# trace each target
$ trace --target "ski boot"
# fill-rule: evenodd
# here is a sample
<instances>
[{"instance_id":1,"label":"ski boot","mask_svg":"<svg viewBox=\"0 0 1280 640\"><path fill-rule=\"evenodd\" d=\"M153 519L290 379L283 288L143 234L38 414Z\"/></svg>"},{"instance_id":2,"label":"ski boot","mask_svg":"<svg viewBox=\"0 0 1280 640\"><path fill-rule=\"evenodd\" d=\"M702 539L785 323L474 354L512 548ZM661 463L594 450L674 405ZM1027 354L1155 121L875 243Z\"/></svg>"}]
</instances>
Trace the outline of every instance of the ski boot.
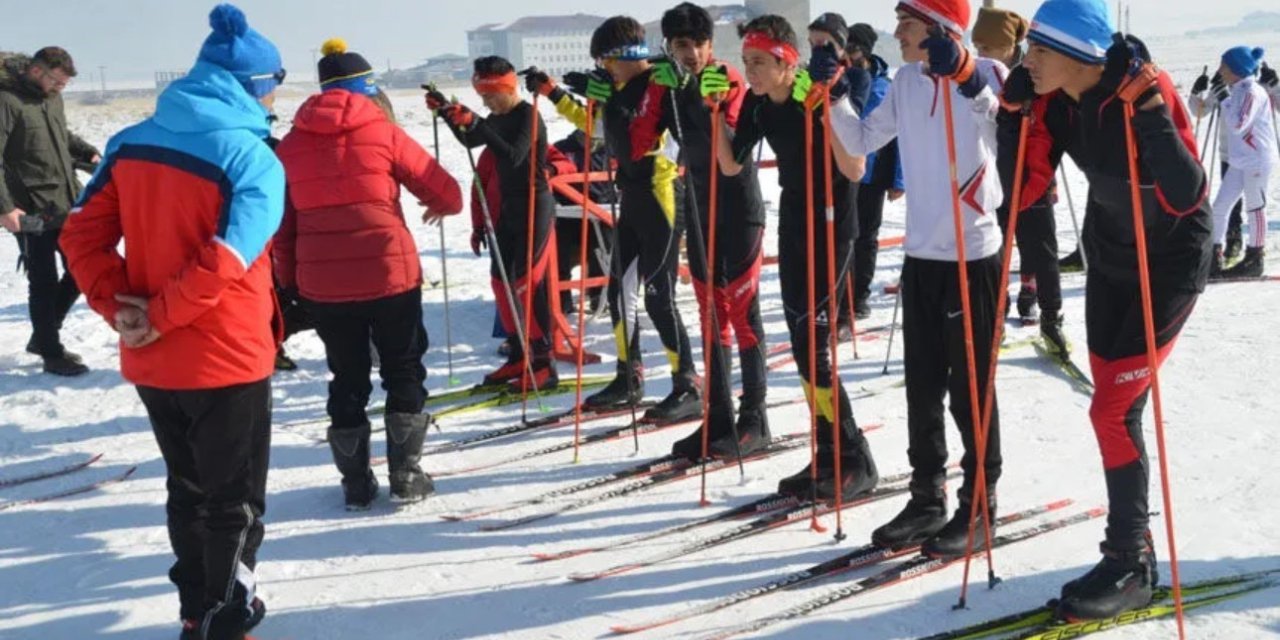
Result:
<instances>
[{"instance_id":1,"label":"ski boot","mask_svg":"<svg viewBox=\"0 0 1280 640\"><path fill-rule=\"evenodd\" d=\"M879 547L894 550L904 549L918 545L931 538L947 524L946 511L946 495L941 487L927 487L923 488L911 487L911 496L906 506L892 519L872 532L872 543Z\"/></svg>"},{"instance_id":2,"label":"ski boot","mask_svg":"<svg viewBox=\"0 0 1280 640\"><path fill-rule=\"evenodd\" d=\"M391 498L393 502L418 502L435 492L432 478L422 470L419 465L426 433L431 417L424 413L388 413L385 420L387 435L387 455L389 470L389 479Z\"/></svg>"},{"instance_id":3,"label":"ski boot","mask_svg":"<svg viewBox=\"0 0 1280 640\"><path fill-rule=\"evenodd\" d=\"M512 381L518 381L525 373L525 361L517 342L509 351L506 362L495 370L485 375L481 385L488 386L504 385Z\"/></svg>"},{"instance_id":4,"label":"ski boot","mask_svg":"<svg viewBox=\"0 0 1280 640\"><path fill-rule=\"evenodd\" d=\"M1241 226L1237 224L1229 227L1226 238L1226 242L1224 254L1224 262L1234 260L1240 256L1243 245L1243 238Z\"/></svg>"},{"instance_id":5,"label":"ski boot","mask_svg":"<svg viewBox=\"0 0 1280 640\"><path fill-rule=\"evenodd\" d=\"M1023 326L1028 326L1036 324L1037 292L1034 284L1027 285L1025 283L1020 289L1016 299L1016 307L1019 318Z\"/></svg>"},{"instance_id":6,"label":"ski boot","mask_svg":"<svg viewBox=\"0 0 1280 640\"><path fill-rule=\"evenodd\" d=\"M870 318L872 311L869 302L868 296L863 296L855 298L854 305L854 315L857 320L865 320Z\"/></svg>"},{"instance_id":7,"label":"ski boot","mask_svg":"<svg viewBox=\"0 0 1280 640\"><path fill-rule=\"evenodd\" d=\"M1244 256L1238 263L1220 273L1222 279L1233 279L1260 278L1263 274L1265 269L1264 258L1266 250L1262 247L1247 247Z\"/></svg>"},{"instance_id":8,"label":"ski boot","mask_svg":"<svg viewBox=\"0 0 1280 640\"><path fill-rule=\"evenodd\" d=\"M1084 271L1084 265L1080 250L1078 247L1077 249L1059 260L1059 268L1061 273L1072 273Z\"/></svg>"},{"instance_id":9,"label":"ski boot","mask_svg":"<svg viewBox=\"0 0 1280 640\"><path fill-rule=\"evenodd\" d=\"M1060 311L1043 310L1040 316L1040 335L1046 349L1053 357L1065 361L1069 358L1071 349L1070 344L1062 332L1062 328L1064 319Z\"/></svg>"},{"instance_id":10,"label":"ski boot","mask_svg":"<svg viewBox=\"0 0 1280 640\"><path fill-rule=\"evenodd\" d=\"M521 393L526 390L530 392L535 390L540 391L556 388L559 384L558 374L549 346L536 348L531 365L533 378L529 378L529 372L522 370L517 379L512 381L509 388L512 393Z\"/></svg>"},{"instance_id":11,"label":"ski boot","mask_svg":"<svg viewBox=\"0 0 1280 640\"><path fill-rule=\"evenodd\" d=\"M708 428L708 457L714 456L711 444L726 438L732 448L732 432L734 417L730 408L712 406L706 421L689 435L672 443L671 455L695 461L702 459L703 430Z\"/></svg>"},{"instance_id":12,"label":"ski boot","mask_svg":"<svg viewBox=\"0 0 1280 640\"><path fill-rule=\"evenodd\" d=\"M1215 280L1223 278L1225 269L1224 262L1223 247L1219 244L1215 244L1212 249L1213 253L1211 260L1209 275L1209 280Z\"/></svg>"},{"instance_id":13,"label":"ski boot","mask_svg":"<svg viewBox=\"0 0 1280 640\"><path fill-rule=\"evenodd\" d=\"M1115 549L1106 542L1100 543L1103 559L1083 576L1064 585L1057 609L1058 617L1070 621L1088 620L1112 617L1127 611L1144 607L1151 603L1158 576L1156 572L1157 560L1148 538L1138 549L1125 551Z\"/></svg>"},{"instance_id":14,"label":"ski boot","mask_svg":"<svg viewBox=\"0 0 1280 640\"><path fill-rule=\"evenodd\" d=\"M645 412L641 422L653 424L669 424L699 418L702 413L701 395L696 376L691 373L678 373L673 376L671 393L656 405Z\"/></svg>"},{"instance_id":15,"label":"ski boot","mask_svg":"<svg viewBox=\"0 0 1280 640\"><path fill-rule=\"evenodd\" d=\"M965 556L970 526L971 502L961 501L952 518L937 532L922 543L921 548L923 554L933 558L952 559ZM979 512L974 532L972 549L977 552L986 550L988 521ZM996 502L993 494L989 493L989 512L993 521L996 513ZM991 526L991 537L995 536L995 527Z\"/></svg>"},{"instance_id":16,"label":"ski boot","mask_svg":"<svg viewBox=\"0 0 1280 640\"><path fill-rule=\"evenodd\" d=\"M370 425L366 422L354 428L340 428L330 427L326 433L335 464L342 475L342 486L346 511L363 511L369 509L378 492L378 483L370 467L369 441L370 437Z\"/></svg>"},{"instance_id":17,"label":"ski boot","mask_svg":"<svg viewBox=\"0 0 1280 640\"><path fill-rule=\"evenodd\" d=\"M583 402L584 409L601 410L634 406L642 400L644 395L644 382L642 369L639 365L634 366L622 361L618 361L616 377L604 388L588 397Z\"/></svg>"},{"instance_id":18,"label":"ski boot","mask_svg":"<svg viewBox=\"0 0 1280 640\"><path fill-rule=\"evenodd\" d=\"M841 463L841 477L837 480L834 467L834 456L828 440L820 440L817 455L818 464L816 486L813 478L812 463L798 472L779 481L777 492L802 499L810 499L816 493L818 500L831 501L835 499L837 482L840 488L842 502L849 502L874 489L879 480L877 468L864 436L859 433L856 442L842 442ZM824 419L819 419L819 433L829 433L832 425Z\"/></svg>"},{"instance_id":19,"label":"ski boot","mask_svg":"<svg viewBox=\"0 0 1280 640\"><path fill-rule=\"evenodd\" d=\"M62 358L78 364L82 364L83 360L81 356L64 348L62 350ZM42 355L38 346L35 341L34 335L26 345L25 349L27 353L38 356Z\"/></svg>"},{"instance_id":20,"label":"ski boot","mask_svg":"<svg viewBox=\"0 0 1280 640\"><path fill-rule=\"evenodd\" d=\"M68 357L67 352L54 356L47 356L43 357L43 372L64 377L76 377L88 373L88 367L81 362Z\"/></svg>"},{"instance_id":21,"label":"ski boot","mask_svg":"<svg viewBox=\"0 0 1280 640\"><path fill-rule=\"evenodd\" d=\"M738 439L736 445L732 439L732 433L713 441L710 445L711 454L720 457L746 456L766 448L772 440L766 407L762 403L749 406L740 404L736 427Z\"/></svg>"}]
</instances>

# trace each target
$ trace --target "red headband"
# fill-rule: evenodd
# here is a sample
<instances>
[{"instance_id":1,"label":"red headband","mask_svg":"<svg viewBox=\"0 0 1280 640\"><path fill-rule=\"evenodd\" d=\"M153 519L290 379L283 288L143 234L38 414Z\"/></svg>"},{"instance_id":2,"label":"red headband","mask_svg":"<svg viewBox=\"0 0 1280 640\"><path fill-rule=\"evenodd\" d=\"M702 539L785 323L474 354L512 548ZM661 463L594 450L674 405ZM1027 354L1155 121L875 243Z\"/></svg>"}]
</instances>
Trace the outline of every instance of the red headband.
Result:
<instances>
[{"instance_id":1,"label":"red headband","mask_svg":"<svg viewBox=\"0 0 1280 640\"><path fill-rule=\"evenodd\" d=\"M743 40L743 51L753 49L765 52L791 65L797 64L800 58L799 53L795 47L788 43L773 39L763 32L753 31L745 36Z\"/></svg>"},{"instance_id":2,"label":"red headband","mask_svg":"<svg viewBox=\"0 0 1280 640\"><path fill-rule=\"evenodd\" d=\"M513 71L500 75L483 76L477 75L472 77L473 88L481 95L501 93L517 94L518 84L517 76Z\"/></svg>"}]
</instances>

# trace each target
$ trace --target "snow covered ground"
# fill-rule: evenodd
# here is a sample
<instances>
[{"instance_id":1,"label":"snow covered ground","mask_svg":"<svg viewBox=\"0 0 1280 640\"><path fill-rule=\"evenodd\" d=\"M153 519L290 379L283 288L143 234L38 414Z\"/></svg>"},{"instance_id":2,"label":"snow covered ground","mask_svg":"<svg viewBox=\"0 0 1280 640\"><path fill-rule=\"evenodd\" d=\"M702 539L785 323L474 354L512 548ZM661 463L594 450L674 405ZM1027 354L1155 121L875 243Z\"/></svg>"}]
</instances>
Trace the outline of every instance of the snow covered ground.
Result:
<instances>
[{"instance_id":1,"label":"snow covered ground","mask_svg":"<svg viewBox=\"0 0 1280 640\"><path fill-rule=\"evenodd\" d=\"M664 453L685 430L641 437L638 455L629 440L583 449L579 465L567 454L437 480L438 495L418 506L395 511L383 500L368 514L345 513L328 449L312 439L322 434L327 372L320 340L304 333L287 344L301 370L275 376L276 418L264 543L258 573L271 612L257 634L263 638L596 638L612 625L674 612L813 564L867 540L870 530L897 512L901 498L846 512L847 541L839 546L799 524L637 573L588 584L569 583L564 576L637 558L719 530L710 528L629 549L534 565L529 554L607 542L691 519L772 491L778 478L806 464L799 451L748 465L744 482L732 471L708 476L712 509L697 508L697 481L685 481L510 531L480 534L475 523L442 523L440 514L527 497ZM93 373L71 381L45 376L23 347L28 337L24 279L14 273L0 280L0 480L103 454L100 463L69 476L0 490L0 506L138 469L128 480L72 498L0 510L0 638L173 638L177 633L175 591L165 578L171 559L164 524L164 469L136 392L119 377L114 333L82 304L73 311L62 334L69 348L84 355ZM1280 567L1280 476L1273 471L1280 444L1271 402L1280 392L1280 333L1274 329L1280 284L1216 284L1204 294L1162 377L1182 576L1189 579ZM978 563L968 611L952 612L962 573L955 567L855 599L768 633L786 638L908 638L1038 605L1095 561L1103 524L1096 521L998 551L995 564L1005 582L990 593L980 583L984 567ZM1104 485L1085 398L1028 347L1004 355L999 373L1005 462L1000 504L1006 513L1056 498L1073 498L1082 507L1104 504ZM497 364L486 261L469 255L467 221L454 218L446 226L455 376L466 385ZM845 384L881 392L854 404L858 421L886 425L869 436L883 475L906 471L905 401L895 383L901 376L900 340L890 350L890 376L880 374L886 339L860 341L861 360L841 356ZM1187 624L1193 638L1280 637L1280 591L1269 590L1194 614ZM850 579L841 578L650 633L646 637L691 637L785 608ZM425 458L428 470L440 472L566 440L572 429L557 429L456 453ZM1151 42L1153 51L1184 86L1231 41L1176 39ZM149 112L148 104L118 103L101 107L72 107L68 121L95 144ZM443 296L437 288L424 296L432 345L426 360L433 391L447 386ZM428 445L514 423L519 409L502 409L442 420L443 435L431 434ZM1082 276L1064 276L1067 329L1085 368ZM403 124L424 145L431 144L430 118L415 94L394 96ZM786 340L775 270L765 269L763 303L770 343ZM650 397L666 393L666 364L654 333L645 331ZM436 230L411 222L429 278L440 278L440 242ZM772 425L777 433L803 432L809 424L803 404L773 411ZM773 373L769 396L777 401L801 393L793 367ZM456 177L469 176L466 156L451 138L443 136L443 162ZM883 251L875 290L896 278L902 255ZM1169 638L1173 625L1162 621L1114 635L1139 638ZM1066 206L1058 206L1058 228L1063 254L1076 244ZM889 323L894 299L877 293L871 325ZM591 349L611 352L607 323L591 325ZM900 234L903 208L890 204L883 236ZM686 325L696 327L691 291L682 289ZM1087 186L1074 170L1069 176L1079 209ZM16 244L0 241L0 265L15 262ZM1153 519L1162 559L1166 559L1163 518ZM301 99L288 98L279 107L285 123ZM1276 220L1269 244L1273 262L1280 258ZM765 175L767 197L777 201L773 177ZM567 123L556 121L552 134L567 134ZM547 404L565 407L571 400L558 396ZM1280 179L1269 191L1280 202ZM1013 340L1034 330L1013 329Z\"/></svg>"}]
</instances>

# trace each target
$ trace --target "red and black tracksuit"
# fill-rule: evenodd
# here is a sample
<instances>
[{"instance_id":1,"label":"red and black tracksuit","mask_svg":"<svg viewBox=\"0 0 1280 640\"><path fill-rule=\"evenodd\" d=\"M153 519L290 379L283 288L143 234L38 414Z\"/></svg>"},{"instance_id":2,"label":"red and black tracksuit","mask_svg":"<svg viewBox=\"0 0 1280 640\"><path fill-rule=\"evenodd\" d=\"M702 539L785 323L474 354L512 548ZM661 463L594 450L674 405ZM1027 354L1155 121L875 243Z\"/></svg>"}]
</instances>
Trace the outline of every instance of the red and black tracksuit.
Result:
<instances>
[{"instance_id":1,"label":"red and black tracksuit","mask_svg":"<svg viewBox=\"0 0 1280 640\"><path fill-rule=\"evenodd\" d=\"M718 171L714 298L718 335L713 341L704 336L705 348L713 349L710 373L710 410L713 417L728 417L728 421L712 419L711 439L728 434L715 432L715 428L729 425L734 415L731 390L729 350L736 335L742 372L742 405L757 408L765 403L767 376L763 325L759 302L759 281L762 264L765 211L756 168L748 153L740 173L732 177ZM707 314L709 307L706 262L711 235L710 216L711 113L696 82L689 82L683 87L666 93L662 99L651 102L646 115L661 122L660 129L684 135L680 142L687 183L693 192L686 194L700 224L703 251L688 251L690 270L702 314ZM747 88L738 71L726 65L732 88L720 106L729 127L736 127Z\"/></svg>"},{"instance_id":2,"label":"red and black tracksuit","mask_svg":"<svg viewBox=\"0 0 1280 640\"><path fill-rule=\"evenodd\" d=\"M1140 421L1150 383L1131 202L1123 103L1108 91L1096 88L1074 100L1060 92L1036 99L1027 150L1029 167L1048 160L1051 167L1065 151L1085 174L1090 183L1082 241L1090 258L1086 287L1086 322L1092 374L1096 387L1089 413L1101 451L1110 504L1106 539L1110 548L1125 551L1143 548L1149 520L1149 468ZM1158 359L1163 364L1206 283L1211 255L1211 215L1207 200L1207 178L1198 161L1190 121L1167 74L1162 73L1158 85L1166 106L1136 112L1132 121L1137 147L1144 225L1147 239ZM1031 173L1024 188L1030 201L1039 200L1048 184ZM1016 114L1001 114L1001 128L1016 131L1020 121ZM1001 147L1002 155L1017 149Z\"/></svg>"},{"instance_id":3,"label":"red and black tracksuit","mask_svg":"<svg viewBox=\"0 0 1280 640\"><path fill-rule=\"evenodd\" d=\"M529 102L521 102L509 112L476 119L475 124L467 131L453 130L459 141L470 148L485 146L478 166L479 184L473 186L473 196L483 187L499 250L491 253L491 283L502 325L508 336L516 335L516 322L524 323L524 318L513 318L506 296L506 285L502 282L497 257L499 251L518 306L523 310L527 286L533 285L532 325L528 329L528 338L535 353L549 353L551 320L548 270L552 265L553 252L548 250L553 234L555 202L548 187L545 171L548 145L545 125L538 115L537 147L538 169L535 173L533 268L531 276L526 273L528 247L530 170L529 165L533 108ZM480 198L472 197L472 221L474 229L483 230L485 226Z\"/></svg>"}]
</instances>

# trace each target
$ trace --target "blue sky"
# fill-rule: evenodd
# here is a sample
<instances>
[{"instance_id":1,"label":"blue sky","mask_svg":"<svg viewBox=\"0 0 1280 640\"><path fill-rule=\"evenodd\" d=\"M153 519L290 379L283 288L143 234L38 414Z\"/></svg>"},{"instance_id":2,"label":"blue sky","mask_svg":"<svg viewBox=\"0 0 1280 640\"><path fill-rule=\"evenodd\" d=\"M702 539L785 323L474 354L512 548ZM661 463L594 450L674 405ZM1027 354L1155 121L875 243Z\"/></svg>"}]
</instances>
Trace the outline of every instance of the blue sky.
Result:
<instances>
[{"instance_id":1,"label":"blue sky","mask_svg":"<svg viewBox=\"0 0 1280 640\"><path fill-rule=\"evenodd\" d=\"M642 20L654 20L677 0L633 0L623 3L576 0L483 0L468 2L441 0L245 0L239 3L253 26L279 44L287 67L297 78L313 75L312 53L327 37L342 36L377 68L409 66L433 55L449 52L466 54L465 30L486 22L509 20L527 14L556 14L580 12L610 15L622 7ZM156 70L184 70L189 67L207 30L206 16L213 2L183 0L0 0L0 49L31 51L48 44L60 44L71 51L86 78L101 65L106 65L108 80L149 79ZM1210 3L1193 0L1132 0L1134 32L1154 34L1176 33L1195 28L1234 24L1248 11L1274 9L1276 0L1220 0ZM812 12L839 11L852 21L864 21L886 30L892 28L894 0L812 0ZM1001 0L998 5L1030 14L1040 2L1036 0Z\"/></svg>"}]
</instances>

